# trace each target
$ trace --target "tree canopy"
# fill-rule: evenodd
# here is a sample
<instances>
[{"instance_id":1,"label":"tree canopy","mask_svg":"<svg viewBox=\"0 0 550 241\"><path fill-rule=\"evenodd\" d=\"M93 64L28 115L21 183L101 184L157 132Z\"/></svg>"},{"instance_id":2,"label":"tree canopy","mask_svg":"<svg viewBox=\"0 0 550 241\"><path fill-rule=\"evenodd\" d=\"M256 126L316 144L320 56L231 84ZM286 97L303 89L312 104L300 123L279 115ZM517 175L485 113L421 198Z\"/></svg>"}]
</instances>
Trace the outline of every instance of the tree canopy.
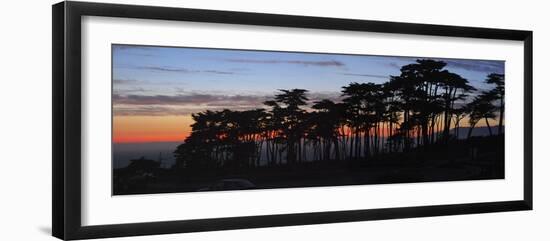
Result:
<instances>
[{"instance_id":1,"label":"tree canopy","mask_svg":"<svg viewBox=\"0 0 550 241\"><path fill-rule=\"evenodd\" d=\"M384 153L407 152L414 148L425 148L438 143L451 144L452 140L458 138L462 120L467 120L469 130L468 138L472 136L472 131L480 120L485 120L489 133L493 136L490 121L498 118L498 135L503 135L504 103L504 74L490 73L485 82L495 87L488 91L480 91L473 87L468 80L458 74L445 69L447 64L443 61L427 59L419 59L414 63L402 66L399 75L388 77L389 81L381 84L353 82L341 88L341 101L323 99L311 103L306 89L279 89L272 99L266 100L261 108L243 111L229 110L214 111L208 110L193 114L192 132L175 152L178 167L184 168L249 167L264 165L279 165L313 161L368 160Z\"/></svg>"}]
</instances>

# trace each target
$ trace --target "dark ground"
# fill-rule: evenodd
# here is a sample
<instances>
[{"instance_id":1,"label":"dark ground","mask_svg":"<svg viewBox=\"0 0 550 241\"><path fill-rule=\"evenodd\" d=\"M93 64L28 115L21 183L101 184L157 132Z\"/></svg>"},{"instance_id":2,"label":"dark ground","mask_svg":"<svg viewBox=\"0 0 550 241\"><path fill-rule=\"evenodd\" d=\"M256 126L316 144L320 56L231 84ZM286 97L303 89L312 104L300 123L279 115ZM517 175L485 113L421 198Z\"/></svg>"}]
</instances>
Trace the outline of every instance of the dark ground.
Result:
<instances>
[{"instance_id":1,"label":"dark ground","mask_svg":"<svg viewBox=\"0 0 550 241\"><path fill-rule=\"evenodd\" d=\"M452 148L441 145L435 145L427 149L421 148L405 153L380 154L367 160L341 160L319 161L277 166L266 166L234 170L223 169L203 170L168 169L156 169L148 172L122 169L115 169L113 180L113 195L164 193L204 191L211 191L211 186L223 180L232 179L240 179L249 181L254 184L257 189L353 185L403 183L470 180L499 179L504 178L504 144L502 139L497 137L478 137L471 140L453 144Z\"/></svg>"}]
</instances>

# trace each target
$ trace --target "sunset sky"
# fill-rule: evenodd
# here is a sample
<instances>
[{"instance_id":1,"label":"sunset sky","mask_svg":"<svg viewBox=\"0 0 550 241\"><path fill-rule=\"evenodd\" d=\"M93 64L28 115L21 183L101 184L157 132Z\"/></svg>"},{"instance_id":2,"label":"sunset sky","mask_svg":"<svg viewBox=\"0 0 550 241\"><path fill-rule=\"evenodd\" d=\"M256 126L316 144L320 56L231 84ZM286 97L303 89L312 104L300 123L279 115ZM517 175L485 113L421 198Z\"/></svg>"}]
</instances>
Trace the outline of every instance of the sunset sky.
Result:
<instances>
[{"instance_id":1,"label":"sunset sky","mask_svg":"<svg viewBox=\"0 0 550 241\"><path fill-rule=\"evenodd\" d=\"M183 141L190 131L191 114L206 110L220 110L224 109L241 110L263 107L262 102L271 98L278 89L287 89L300 88L310 90L309 97L312 101L328 98L335 100L339 99L341 87L353 82L367 82L382 83L388 81L390 75L399 75L401 66L414 62L418 58L353 55L323 54L188 48L134 46L128 45L113 45L113 138L115 143L173 142ZM469 80L471 85L480 90L487 90L493 87L482 83L488 73L504 73L504 61L441 59L448 63L446 69L456 73Z\"/></svg>"}]
</instances>

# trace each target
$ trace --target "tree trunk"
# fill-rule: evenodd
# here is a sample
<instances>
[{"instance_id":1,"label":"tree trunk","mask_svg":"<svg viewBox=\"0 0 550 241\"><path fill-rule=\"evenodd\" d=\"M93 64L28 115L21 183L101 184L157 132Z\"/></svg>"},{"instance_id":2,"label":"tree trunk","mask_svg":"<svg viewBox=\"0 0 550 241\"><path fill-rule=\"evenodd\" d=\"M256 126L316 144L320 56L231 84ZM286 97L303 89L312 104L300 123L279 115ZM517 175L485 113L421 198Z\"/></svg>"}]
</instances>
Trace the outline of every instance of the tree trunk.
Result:
<instances>
[{"instance_id":1,"label":"tree trunk","mask_svg":"<svg viewBox=\"0 0 550 241\"><path fill-rule=\"evenodd\" d=\"M338 143L339 141L337 137L333 139L334 144L335 148L335 160L338 161L340 160L340 156L339 143Z\"/></svg>"},{"instance_id":2,"label":"tree trunk","mask_svg":"<svg viewBox=\"0 0 550 241\"><path fill-rule=\"evenodd\" d=\"M468 131L467 139L469 140L471 137L471 135L475 126L475 124L473 125L471 125Z\"/></svg>"},{"instance_id":3,"label":"tree trunk","mask_svg":"<svg viewBox=\"0 0 550 241\"><path fill-rule=\"evenodd\" d=\"M424 146L427 147L429 142L429 138L428 123L428 118L426 118L423 120L422 127L422 133L423 139L422 141Z\"/></svg>"},{"instance_id":4,"label":"tree trunk","mask_svg":"<svg viewBox=\"0 0 550 241\"><path fill-rule=\"evenodd\" d=\"M358 156L359 158L361 145L360 140L360 135L359 131L356 131L355 138L356 139L355 146L355 157L357 160Z\"/></svg>"},{"instance_id":5,"label":"tree trunk","mask_svg":"<svg viewBox=\"0 0 550 241\"><path fill-rule=\"evenodd\" d=\"M365 142L365 159L367 159L370 155L370 130L368 127L365 132L365 138L364 136Z\"/></svg>"},{"instance_id":6,"label":"tree trunk","mask_svg":"<svg viewBox=\"0 0 550 241\"><path fill-rule=\"evenodd\" d=\"M406 152L408 152L410 148L411 143L410 138L410 124L408 120L408 113L407 115L407 119L406 124L404 130L404 148Z\"/></svg>"},{"instance_id":7,"label":"tree trunk","mask_svg":"<svg viewBox=\"0 0 550 241\"><path fill-rule=\"evenodd\" d=\"M502 133L503 126L504 110L504 97L502 96L500 100L500 113L499 122L498 131L498 135L501 135Z\"/></svg>"},{"instance_id":8,"label":"tree trunk","mask_svg":"<svg viewBox=\"0 0 550 241\"><path fill-rule=\"evenodd\" d=\"M492 136L492 130L490 124L489 126L488 118L485 118L486 124L489 131L489 135Z\"/></svg>"},{"instance_id":9,"label":"tree trunk","mask_svg":"<svg viewBox=\"0 0 550 241\"><path fill-rule=\"evenodd\" d=\"M392 152L393 152L393 142L391 138L392 136L393 138L393 122L390 121L389 126L388 137L388 141L389 151Z\"/></svg>"},{"instance_id":10,"label":"tree trunk","mask_svg":"<svg viewBox=\"0 0 550 241\"><path fill-rule=\"evenodd\" d=\"M352 159L353 155L353 146L354 142L353 144L354 139L353 134L353 130L350 126L349 137L349 159Z\"/></svg>"}]
</instances>

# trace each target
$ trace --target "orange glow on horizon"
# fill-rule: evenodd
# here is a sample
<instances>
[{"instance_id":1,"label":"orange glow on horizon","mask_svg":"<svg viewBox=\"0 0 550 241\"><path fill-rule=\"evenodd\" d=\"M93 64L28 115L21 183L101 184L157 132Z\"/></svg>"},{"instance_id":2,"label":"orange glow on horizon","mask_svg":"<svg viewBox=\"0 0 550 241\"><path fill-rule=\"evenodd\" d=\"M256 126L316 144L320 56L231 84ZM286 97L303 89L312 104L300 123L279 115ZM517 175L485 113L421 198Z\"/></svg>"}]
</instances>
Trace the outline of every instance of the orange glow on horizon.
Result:
<instances>
[{"instance_id":1,"label":"orange glow on horizon","mask_svg":"<svg viewBox=\"0 0 550 241\"><path fill-rule=\"evenodd\" d=\"M115 116L113 119L113 143L129 143L152 142L170 142L183 141L189 134L191 130L190 126L193 122L191 116Z\"/></svg>"},{"instance_id":2,"label":"orange glow on horizon","mask_svg":"<svg viewBox=\"0 0 550 241\"><path fill-rule=\"evenodd\" d=\"M157 142L183 142L187 136L191 133L191 125L194 121L190 115L184 116L115 116L113 119L113 143L134 143ZM379 133L380 137L388 137L387 123L382 129L382 125ZM468 122L468 118L465 118L460 121L460 127L469 127ZM498 126L498 119L495 120L491 119L488 124L493 127ZM480 120L475 127L486 127L485 120ZM346 127L343 134L350 137L350 129ZM442 131L444 127L440 126L434 126L437 132ZM454 129L454 119L450 128ZM414 137L416 134L416 130L411 132Z\"/></svg>"}]
</instances>

